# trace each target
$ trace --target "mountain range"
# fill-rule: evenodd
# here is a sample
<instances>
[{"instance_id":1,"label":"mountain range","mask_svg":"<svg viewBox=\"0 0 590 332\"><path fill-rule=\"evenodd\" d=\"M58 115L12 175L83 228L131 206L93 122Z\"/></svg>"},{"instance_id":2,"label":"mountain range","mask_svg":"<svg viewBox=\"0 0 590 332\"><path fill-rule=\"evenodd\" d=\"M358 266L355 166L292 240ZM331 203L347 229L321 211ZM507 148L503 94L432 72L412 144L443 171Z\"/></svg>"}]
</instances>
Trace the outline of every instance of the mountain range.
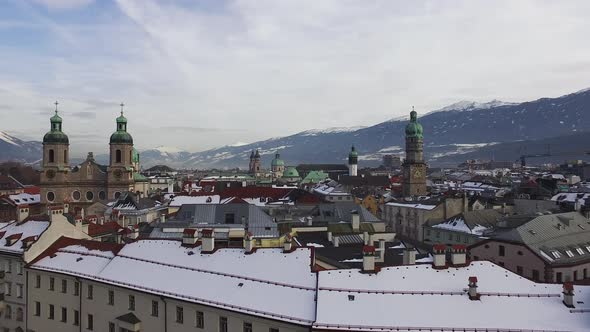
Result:
<instances>
[{"instance_id":1,"label":"mountain range","mask_svg":"<svg viewBox=\"0 0 590 332\"><path fill-rule=\"evenodd\" d=\"M545 153L549 144L551 151L571 151L590 150L589 135L584 133L590 126L590 88L556 98L544 98L524 103L507 103L496 100L485 103L462 101L437 110L419 115L419 122L424 126L425 156L432 166L451 166L468 159L478 158L514 161L522 154ZM275 153L279 153L288 165L296 165L302 163L345 163L352 144L359 152L359 167L380 165L383 154L403 155L404 132L409 116L389 120L369 127L337 128L304 131L293 135L265 140L248 144L241 143L200 152L193 153L163 146L141 152L142 165L147 167L158 164L165 164L173 167L200 168L226 168L247 166L250 153L254 149L259 149L264 165L269 165ZM38 142L24 142L0 132L0 159L13 159L30 162L41 159L41 149ZM570 158L583 159L574 153ZM555 161L562 160L566 156L559 156ZM97 156L100 161L107 156ZM19 151L19 144L24 148Z\"/></svg>"}]
</instances>

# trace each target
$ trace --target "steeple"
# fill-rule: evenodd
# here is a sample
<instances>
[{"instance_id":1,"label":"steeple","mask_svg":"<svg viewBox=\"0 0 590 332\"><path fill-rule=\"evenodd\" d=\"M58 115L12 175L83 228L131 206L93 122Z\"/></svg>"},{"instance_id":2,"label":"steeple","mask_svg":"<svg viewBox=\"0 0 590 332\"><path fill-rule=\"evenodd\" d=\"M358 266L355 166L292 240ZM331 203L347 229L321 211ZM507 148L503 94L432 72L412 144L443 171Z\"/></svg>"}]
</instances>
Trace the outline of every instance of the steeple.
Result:
<instances>
[{"instance_id":1,"label":"steeple","mask_svg":"<svg viewBox=\"0 0 590 332\"><path fill-rule=\"evenodd\" d=\"M50 131L46 133L43 139L43 144L69 144L69 140L67 135L62 132L62 118L59 116L57 107L59 103L56 100L55 105L55 113L50 119Z\"/></svg>"},{"instance_id":2,"label":"steeple","mask_svg":"<svg viewBox=\"0 0 590 332\"><path fill-rule=\"evenodd\" d=\"M110 140L110 144L133 144L133 139L131 135L127 131L127 120L124 115L123 108L125 106L122 102L119 107L121 107L120 116L116 118L116 131L111 135Z\"/></svg>"},{"instance_id":3,"label":"steeple","mask_svg":"<svg viewBox=\"0 0 590 332\"><path fill-rule=\"evenodd\" d=\"M349 175L352 176L357 176L358 162L358 153L356 150L354 145L352 145L351 150L348 157L349 171Z\"/></svg>"}]
</instances>

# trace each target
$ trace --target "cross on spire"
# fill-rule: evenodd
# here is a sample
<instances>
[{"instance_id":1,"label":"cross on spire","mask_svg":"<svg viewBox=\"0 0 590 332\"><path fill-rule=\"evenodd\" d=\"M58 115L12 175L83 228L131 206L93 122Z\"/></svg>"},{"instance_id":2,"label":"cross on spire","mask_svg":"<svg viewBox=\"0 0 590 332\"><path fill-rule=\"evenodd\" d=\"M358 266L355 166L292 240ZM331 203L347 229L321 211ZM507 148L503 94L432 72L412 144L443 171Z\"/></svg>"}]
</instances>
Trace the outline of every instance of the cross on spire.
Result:
<instances>
[{"instance_id":1,"label":"cross on spire","mask_svg":"<svg viewBox=\"0 0 590 332\"><path fill-rule=\"evenodd\" d=\"M125 105L122 101L120 105L121 109L121 115L123 115L123 108Z\"/></svg>"},{"instance_id":2,"label":"cross on spire","mask_svg":"<svg viewBox=\"0 0 590 332\"><path fill-rule=\"evenodd\" d=\"M55 112L57 115L58 111L58 103L59 105L58 101L55 101L54 106L55 104Z\"/></svg>"}]
</instances>

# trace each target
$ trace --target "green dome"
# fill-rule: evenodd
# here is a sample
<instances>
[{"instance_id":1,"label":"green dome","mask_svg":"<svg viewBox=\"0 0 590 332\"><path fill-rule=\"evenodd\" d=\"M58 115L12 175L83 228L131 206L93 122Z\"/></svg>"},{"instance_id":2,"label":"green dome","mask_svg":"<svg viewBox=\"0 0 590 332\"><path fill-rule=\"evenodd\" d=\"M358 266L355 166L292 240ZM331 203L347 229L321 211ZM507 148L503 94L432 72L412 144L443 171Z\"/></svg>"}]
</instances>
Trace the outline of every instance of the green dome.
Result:
<instances>
[{"instance_id":1,"label":"green dome","mask_svg":"<svg viewBox=\"0 0 590 332\"><path fill-rule=\"evenodd\" d=\"M351 152L349 154L349 158L352 157L358 157L358 153L355 148L354 145L353 145L351 149Z\"/></svg>"},{"instance_id":2,"label":"green dome","mask_svg":"<svg viewBox=\"0 0 590 332\"><path fill-rule=\"evenodd\" d=\"M139 163L140 159L139 152L134 148L133 147L132 158L132 162L135 163Z\"/></svg>"},{"instance_id":3,"label":"green dome","mask_svg":"<svg viewBox=\"0 0 590 332\"><path fill-rule=\"evenodd\" d=\"M287 167L283 175L283 178L294 178L299 177L299 174L295 167L291 166L290 166L288 167Z\"/></svg>"},{"instance_id":4,"label":"green dome","mask_svg":"<svg viewBox=\"0 0 590 332\"><path fill-rule=\"evenodd\" d=\"M284 166L285 164L283 160L281 159L280 158L280 154L276 153L278 154L275 154L275 158L272 160L271 165L272 166Z\"/></svg>"},{"instance_id":5,"label":"green dome","mask_svg":"<svg viewBox=\"0 0 590 332\"><path fill-rule=\"evenodd\" d=\"M54 115L50 119L51 126L50 131L45 134L43 140L43 144L69 144L69 139L67 135L62 132L62 118L58 114L57 108Z\"/></svg>"},{"instance_id":6,"label":"green dome","mask_svg":"<svg viewBox=\"0 0 590 332\"><path fill-rule=\"evenodd\" d=\"M417 112L413 111L410 114L410 122L407 124L405 129L406 137L423 138L423 128L421 124L417 122Z\"/></svg>"},{"instance_id":7,"label":"green dome","mask_svg":"<svg viewBox=\"0 0 590 332\"><path fill-rule=\"evenodd\" d=\"M110 144L133 144L133 139L131 135L125 131L116 131L111 135L110 140Z\"/></svg>"},{"instance_id":8,"label":"green dome","mask_svg":"<svg viewBox=\"0 0 590 332\"><path fill-rule=\"evenodd\" d=\"M113 133L110 138L110 144L133 144L133 139L131 135L127 131L127 120L124 116L121 110L121 115L116 118L117 127L116 128L116 132Z\"/></svg>"}]
</instances>

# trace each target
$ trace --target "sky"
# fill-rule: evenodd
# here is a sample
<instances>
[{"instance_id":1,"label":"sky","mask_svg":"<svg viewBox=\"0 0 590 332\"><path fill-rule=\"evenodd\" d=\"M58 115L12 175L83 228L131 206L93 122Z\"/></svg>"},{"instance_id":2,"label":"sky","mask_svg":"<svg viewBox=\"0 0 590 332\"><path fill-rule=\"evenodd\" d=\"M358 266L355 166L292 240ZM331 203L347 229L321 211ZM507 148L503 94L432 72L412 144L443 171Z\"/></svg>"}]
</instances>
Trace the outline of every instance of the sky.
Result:
<instances>
[{"instance_id":1,"label":"sky","mask_svg":"<svg viewBox=\"0 0 590 332\"><path fill-rule=\"evenodd\" d=\"M589 1L465 0L428 1L358 0L5 0L0 3L0 130L27 140L40 140L48 128L56 99L73 154L104 153L108 148L108 136L113 132L122 101L136 147L141 150L161 146L175 147L192 152L237 143L293 134L304 130L333 127L366 126L408 114L412 105L422 114L462 100L485 102L494 99L513 102L555 97L590 87Z\"/></svg>"}]
</instances>

